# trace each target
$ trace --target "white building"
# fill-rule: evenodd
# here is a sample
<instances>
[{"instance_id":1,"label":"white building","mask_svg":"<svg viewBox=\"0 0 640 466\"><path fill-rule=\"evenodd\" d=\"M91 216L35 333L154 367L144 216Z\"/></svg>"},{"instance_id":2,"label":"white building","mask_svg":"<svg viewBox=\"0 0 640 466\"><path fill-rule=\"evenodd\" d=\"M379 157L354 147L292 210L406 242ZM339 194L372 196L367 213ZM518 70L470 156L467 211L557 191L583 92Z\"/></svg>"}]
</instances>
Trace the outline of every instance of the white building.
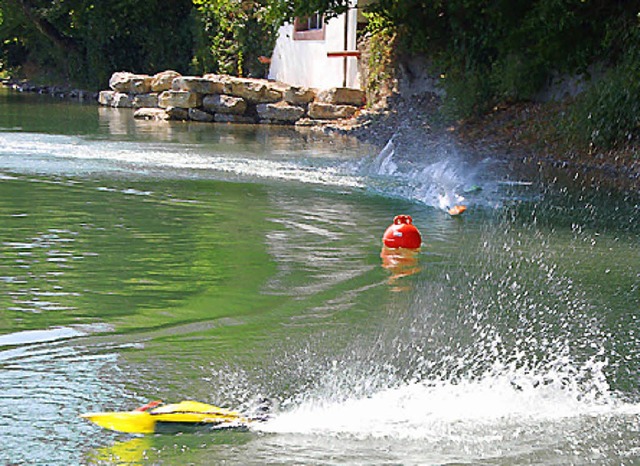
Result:
<instances>
[{"instance_id":1,"label":"white building","mask_svg":"<svg viewBox=\"0 0 640 466\"><path fill-rule=\"evenodd\" d=\"M294 85L323 89L335 87L344 87L360 89L360 77L359 54L356 50L356 36L358 24L363 25L364 21L361 10L364 5L369 2L361 0L352 0L352 6L348 12L324 22L321 14L302 19L296 18L293 24L286 24L280 28L278 38L271 59L269 78Z\"/></svg>"}]
</instances>

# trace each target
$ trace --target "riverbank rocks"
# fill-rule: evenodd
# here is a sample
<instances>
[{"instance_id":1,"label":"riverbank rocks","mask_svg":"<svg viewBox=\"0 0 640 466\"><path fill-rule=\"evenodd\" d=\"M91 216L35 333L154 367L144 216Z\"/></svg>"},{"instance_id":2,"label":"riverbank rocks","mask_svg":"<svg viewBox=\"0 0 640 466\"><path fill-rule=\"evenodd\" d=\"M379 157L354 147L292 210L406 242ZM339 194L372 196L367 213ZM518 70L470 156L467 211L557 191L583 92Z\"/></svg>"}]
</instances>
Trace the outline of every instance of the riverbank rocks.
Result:
<instances>
[{"instance_id":1,"label":"riverbank rocks","mask_svg":"<svg viewBox=\"0 0 640 466\"><path fill-rule=\"evenodd\" d=\"M336 105L320 102L314 102L309 105L308 113L310 118L321 120L330 120L350 118L354 116L358 108L351 105Z\"/></svg>"},{"instance_id":2,"label":"riverbank rocks","mask_svg":"<svg viewBox=\"0 0 640 466\"><path fill-rule=\"evenodd\" d=\"M336 105L347 105L359 107L365 104L365 95L363 91L355 89L343 88L333 88L319 92L317 98L318 102Z\"/></svg>"},{"instance_id":3,"label":"riverbank rocks","mask_svg":"<svg viewBox=\"0 0 640 466\"><path fill-rule=\"evenodd\" d=\"M189 109L185 108L168 106L170 107L165 107L165 111L168 117L168 119L172 120L181 121L185 121L189 120Z\"/></svg>"},{"instance_id":4,"label":"riverbank rocks","mask_svg":"<svg viewBox=\"0 0 640 466\"><path fill-rule=\"evenodd\" d=\"M225 88L224 83L213 79L207 79L202 77L188 76L182 76L174 79L172 83L172 90L177 91L187 91L200 94L218 94L223 93Z\"/></svg>"},{"instance_id":5,"label":"riverbank rocks","mask_svg":"<svg viewBox=\"0 0 640 466\"><path fill-rule=\"evenodd\" d=\"M114 91L110 91L104 90L105 91L100 91L98 95L98 102L100 105L107 106L112 106Z\"/></svg>"},{"instance_id":6,"label":"riverbank rocks","mask_svg":"<svg viewBox=\"0 0 640 466\"><path fill-rule=\"evenodd\" d=\"M305 87L293 86L289 86L286 90L284 94L284 101L290 104L295 105L305 105L313 101L316 97L316 91L312 89Z\"/></svg>"},{"instance_id":7,"label":"riverbank rocks","mask_svg":"<svg viewBox=\"0 0 640 466\"><path fill-rule=\"evenodd\" d=\"M132 105L135 108L153 108L158 107L158 103L159 101L158 97L158 93L152 92L154 93L150 93L134 95Z\"/></svg>"},{"instance_id":8,"label":"riverbank rocks","mask_svg":"<svg viewBox=\"0 0 640 466\"><path fill-rule=\"evenodd\" d=\"M111 105L115 108L133 108L133 97L131 94L120 92L115 92L113 96L112 104Z\"/></svg>"},{"instance_id":9,"label":"riverbank rocks","mask_svg":"<svg viewBox=\"0 0 640 466\"><path fill-rule=\"evenodd\" d=\"M17 80L10 78L0 79L0 86L21 93L33 93L43 95L48 95L55 98L83 102L87 102L100 100L100 93L75 88L64 85L49 85L35 84L26 80L21 79ZM109 90L107 95L101 99L106 100L110 103L101 105L111 105L113 91Z\"/></svg>"},{"instance_id":10,"label":"riverbank rocks","mask_svg":"<svg viewBox=\"0 0 640 466\"><path fill-rule=\"evenodd\" d=\"M231 114L240 115L244 114L247 109L247 103L243 98L226 95L216 94L211 95L206 95L203 100L203 104L204 109L213 113Z\"/></svg>"},{"instance_id":11,"label":"riverbank rocks","mask_svg":"<svg viewBox=\"0 0 640 466\"><path fill-rule=\"evenodd\" d=\"M212 122L214 119L214 115L202 110L195 108L188 108L188 116L189 120L201 122Z\"/></svg>"},{"instance_id":12,"label":"riverbank rocks","mask_svg":"<svg viewBox=\"0 0 640 466\"><path fill-rule=\"evenodd\" d=\"M160 92L170 90L172 87L173 80L181 76L181 74L175 71L171 70L165 70L167 71L160 72L153 76L150 84L152 92Z\"/></svg>"},{"instance_id":13,"label":"riverbank rocks","mask_svg":"<svg viewBox=\"0 0 640 466\"><path fill-rule=\"evenodd\" d=\"M198 107L201 105L201 96L197 93L184 90L171 90L162 92L158 97L158 106L162 108L177 107L186 109Z\"/></svg>"},{"instance_id":14,"label":"riverbank rocks","mask_svg":"<svg viewBox=\"0 0 640 466\"><path fill-rule=\"evenodd\" d=\"M275 83L264 80L245 78L240 78L230 77L227 81L224 89L226 93L232 96L240 97L253 104L264 103L270 103L282 100L283 96L282 88Z\"/></svg>"},{"instance_id":15,"label":"riverbank rocks","mask_svg":"<svg viewBox=\"0 0 640 466\"><path fill-rule=\"evenodd\" d=\"M115 72L112 76L109 82L109 86L112 90L125 93L129 93L140 94L150 92L151 88L152 77L145 75L140 75L127 72Z\"/></svg>"},{"instance_id":16,"label":"riverbank rocks","mask_svg":"<svg viewBox=\"0 0 640 466\"><path fill-rule=\"evenodd\" d=\"M351 118L359 112L365 102L363 92L355 89L336 88L319 91L314 89L261 79L235 77L215 74L206 74L202 76L184 76L175 71L167 70L151 76L130 73L125 71L114 73L109 82L110 90L101 91L98 96L99 105L121 108L135 108L134 117L149 120L170 120L227 123L295 124L299 126L323 126L332 121Z\"/></svg>"},{"instance_id":17,"label":"riverbank rocks","mask_svg":"<svg viewBox=\"0 0 640 466\"><path fill-rule=\"evenodd\" d=\"M303 108L291 105L283 101L282 102L262 104L257 105L256 109L261 121L268 122L286 122L293 123L299 120L305 113L305 109Z\"/></svg>"}]
</instances>

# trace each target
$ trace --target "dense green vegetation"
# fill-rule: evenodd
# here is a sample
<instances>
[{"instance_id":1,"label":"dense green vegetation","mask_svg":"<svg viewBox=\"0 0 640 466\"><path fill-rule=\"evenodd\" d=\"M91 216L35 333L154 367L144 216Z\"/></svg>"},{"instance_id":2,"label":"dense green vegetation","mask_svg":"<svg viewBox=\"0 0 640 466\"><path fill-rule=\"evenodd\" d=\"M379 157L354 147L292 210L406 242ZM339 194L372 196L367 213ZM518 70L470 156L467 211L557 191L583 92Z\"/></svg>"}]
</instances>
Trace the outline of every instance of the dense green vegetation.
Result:
<instances>
[{"instance_id":1,"label":"dense green vegetation","mask_svg":"<svg viewBox=\"0 0 640 466\"><path fill-rule=\"evenodd\" d=\"M1 51L0 60L4 68L9 68L23 76L56 82L65 81L96 88L105 84L113 71L122 70L144 72L162 68L184 68L191 58L193 22L191 14L192 8L190 0L104 0L100 1L74 0L67 1L23 0L0 0L1 23L0 28Z\"/></svg>"},{"instance_id":2,"label":"dense green vegetation","mask_svg":"<svg viewBox=\"0 0 640 466\"><path fill-rule=\"evenodd\" d=\"M562 131L578 142L607 147L636 138L640 135L640 52L640 6L635 2L603 0L505 0L497 1L475 0L381 0L372 7L374 12L395 26L402 40L402 49L429 55L442 72L442 83L447 93L444 111L454 117L465 117L486 112L498 104L532 99L553 77L583 75L589 89L569 107L567 117L558 122Z\"/></svg>"},{"instance_id":3,"label":"dense green vegetation","mask_svg":"<svg viewBox=\"0 0 640 466\"><path fill-rule=\"evenodd\" d=\"M396 52L425 54L432 58L442 77L441 82L447 94L443 109L445 114L453 118L482 114L497 105L533 99L553 77L583 75L589 89L570 108L559 126L577 140L606 147L639 138L640 83L640 8L636 2L620 0L376 0L366 8L371 19L368 32L374 45L375 64L386 63L393 42ZM103 86L112 71L121 70L152 73L167 68L196 73L217 72L261 77L267 69L257 60L260 55L269 55L275 40L275 32L282 22L321 10L329 17L345 11L349 0L105 0L98 2L90 0L0 0L0 69L51 80L65 80L97 88ZM379 76L385 76L385 70L375 69ZM379 80L370 80L372 86L380 86Z\"/></svg>"},{"instance_id":4,"label":"dense green vegetation","mask_svg":"<svg viewBox=\"0 0 640 466\"><path fill-rule=\"evenodd\" d=\"M196 73L218 72L227 74L260 77L265 76L268 68L257 60L259 56L270 56L275 42L277 29L283 22L267 0L245 1L221 0L193 0L195 21L196 21L194 55L191 70Z\"/></svg>"},{"instance_id":5,"label":"dense green vegetation","mask_svg":"<svg viewBox=\"0 0 640 466\"><path fill-rule=\"evenodd\" d=\"M275 38L275 32L281 21L275 11L268 7L266 1L204 0L59 0L0 0L0 70L10 70L14 75L51 82L68 82L97 89L104 86L113 71L122 70L143 73L154 73L160 70L173 69L182 72L218 72L246 75L263 75L266 69L256 60L259 55L270 55Z\"/></svg>"}]
</instances>

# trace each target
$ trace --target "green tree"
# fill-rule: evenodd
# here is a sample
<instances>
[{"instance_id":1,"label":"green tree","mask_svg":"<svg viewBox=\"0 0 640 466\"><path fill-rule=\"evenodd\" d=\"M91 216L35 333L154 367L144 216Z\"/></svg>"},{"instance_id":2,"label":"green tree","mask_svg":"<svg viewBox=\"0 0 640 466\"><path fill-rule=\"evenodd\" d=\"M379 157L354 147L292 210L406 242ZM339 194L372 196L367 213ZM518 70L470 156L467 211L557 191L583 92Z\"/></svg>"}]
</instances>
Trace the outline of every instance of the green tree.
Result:
<instances>
[{"instance_id":1,"label":"green tree","mask_svg":"<svg viewBox=\"0 0 640 466\"><path fill-rule=\"evenodd\" d=\"M484 110L497 101L529 99L554 72L571 72L582 71L595 61L612 58L614 49L620 49L621 44L608 43L607 38L613 24L621 18L633 18L638 12L638 7L631 2L599 0L497 0L438 0L427 2L419 0L380 0L371 7L388 19L400 30L404 47L419 53L426 53L436 58L446 74L444 84L463 115Z\"/></svg>"},{"instance_id":2,"label":"green tree","mask_svg":"<svg viewBox=\"0 0 640 466\"><path fill-rule=\"evenodd\" d=\"M61 0L54 2L42 0L0 0L3 21L0 25L0 44L3 67L20 71L27 77L40 77L46 79L70 82L96 88L103 87L112 72L118 70L128 70L138 72L154 72L160 69L172 68L187 72L192 53L192 5L190 0Z\"/></svg>"},{"instance_id":3,"label":"green tree","mask_svg":"<svg viewBox=\"0 0 640 466\"><path fill-rule=\"evenodd\" d=\"M282 21L275 15L268 0L193 0L198 24L196 31L196 44L192 67L195 72L201 74L212 72L244 76L263 77L267 68L259 62L258 57L270 55L276 39L277 30Z\"/></svg>"}]
</instances>

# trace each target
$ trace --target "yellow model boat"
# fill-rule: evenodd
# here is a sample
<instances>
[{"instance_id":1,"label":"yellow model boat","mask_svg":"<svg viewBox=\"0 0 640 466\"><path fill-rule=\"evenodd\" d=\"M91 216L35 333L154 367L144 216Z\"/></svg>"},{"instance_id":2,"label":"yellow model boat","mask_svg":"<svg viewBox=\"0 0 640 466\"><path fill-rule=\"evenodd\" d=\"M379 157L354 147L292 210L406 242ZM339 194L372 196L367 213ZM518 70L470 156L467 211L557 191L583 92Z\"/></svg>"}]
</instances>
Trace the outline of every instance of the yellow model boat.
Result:
<instances>
[{"instance_id":1,"label":"yellow model boat","mask_svg":"<svg viewBox=\"0 0 640 466\"><path fill-rule=\"evenodd\" d=\"M237 412L224 409L216 406L194 401L183 401L179 403L163 405L161 401L154 401L133 411L119 412L100 412L83 414L80 416L104 428L120 432L144 434L179 432L201 428L243 428L255 420L244 416Z\"/></svg>"}]
</instances>

